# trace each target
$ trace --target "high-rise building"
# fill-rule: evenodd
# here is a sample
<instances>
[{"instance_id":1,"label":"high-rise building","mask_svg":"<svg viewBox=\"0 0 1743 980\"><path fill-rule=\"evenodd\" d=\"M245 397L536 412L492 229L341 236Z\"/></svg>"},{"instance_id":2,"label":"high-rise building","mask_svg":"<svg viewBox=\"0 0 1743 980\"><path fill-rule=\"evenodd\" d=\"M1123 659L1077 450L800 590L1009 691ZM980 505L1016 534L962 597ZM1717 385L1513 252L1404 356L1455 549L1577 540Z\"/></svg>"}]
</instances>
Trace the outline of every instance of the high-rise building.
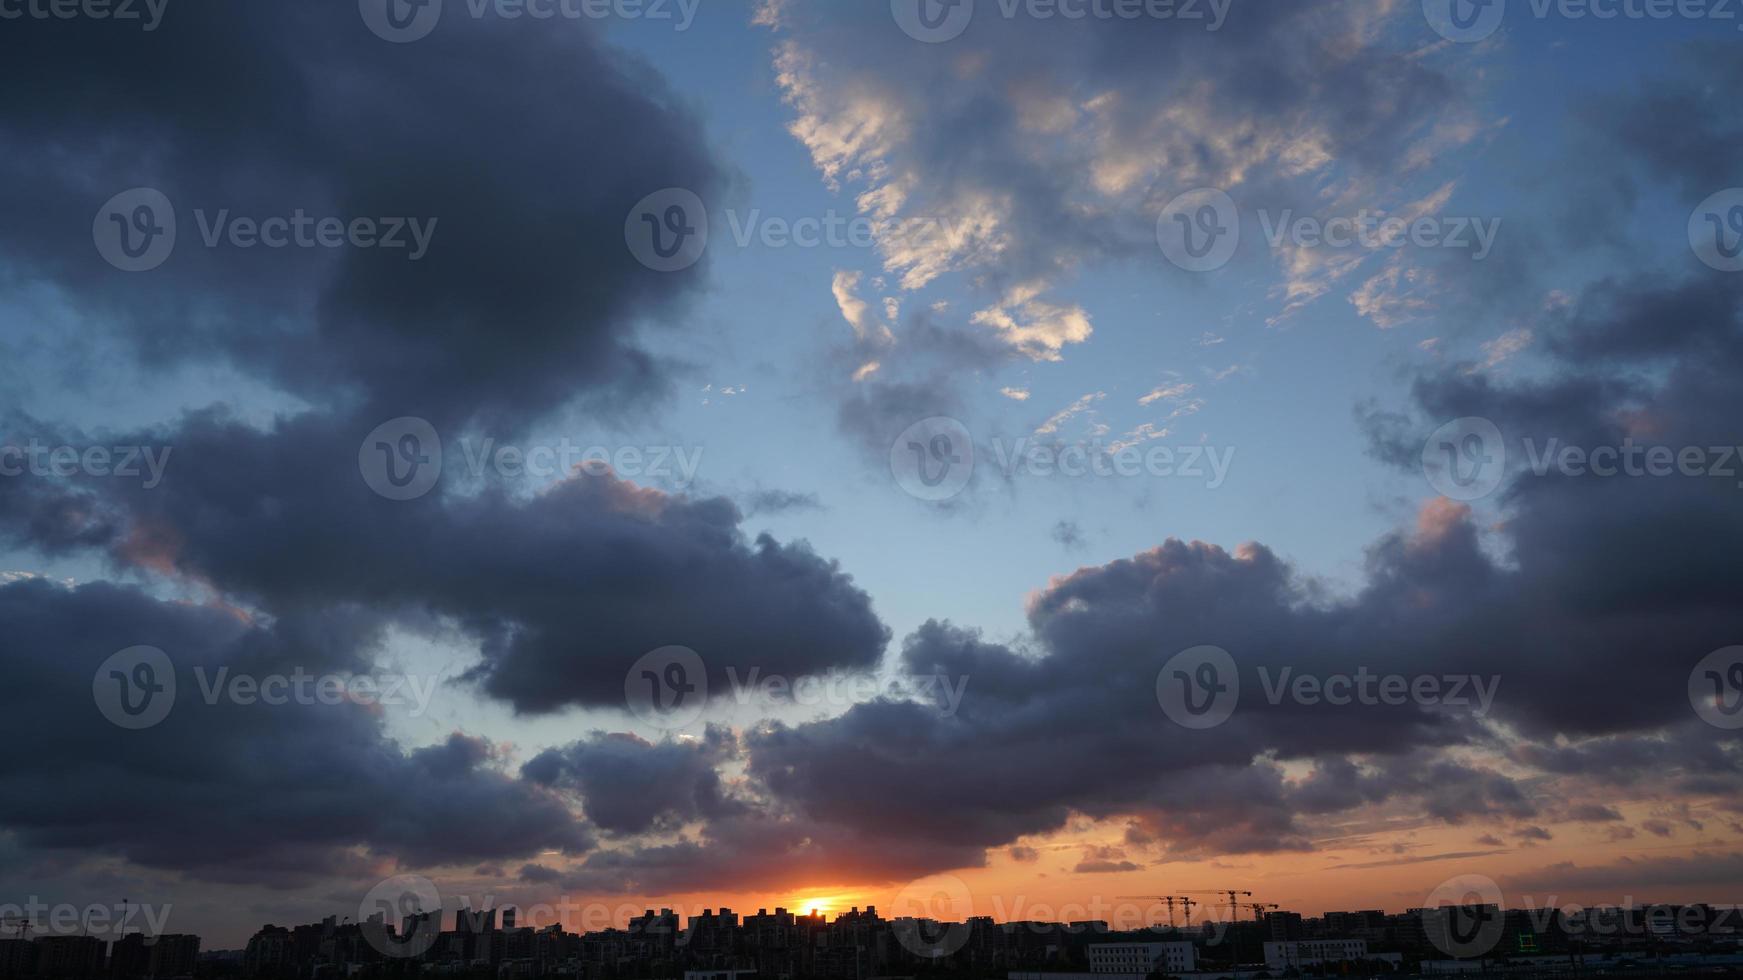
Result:
<instances>
[{"instance_id":1,"label":"high-rise building","mask_svg":"<svg viewBox=\"0 0 1743 980\"><path fill-rule=\"evenodd\" d=\"M109 976L117 980L129 980L146 976L150 966L150 954L144 934L136 932L124 935L110 944L109 957Z\"/></svg>"},{"instance_id":2,"label":"high-rise building","mask_svg":"<svg viewBox=\"0 0 1743 980\"><path fill-rule=\"evenodd\" d=\"M199 958L200 938L194 935L171 934L158 936L146 945L149 950L149 975L154 978L192 977Z\"/></svg>"},{"instance_id":3,"label":"high-rise building","mask_svg":"<svg viewBox=\"0 0 1743 980\"><path fill-rule=\"evenodd\" d=\"M1267 939L1272 942L1285 942L1303 939L1303 919L1299 913L1284 911L1272 911L1264 917L1263 923Z\"/></svg>"},{"instance_id":4,"label":"high-rise building","mask_svg":"<svg viewBox=\"0 0 1743 980\"><path fill-rule=\"evenodd\" d=\"M415 938L421 943L426 935L432 935L440 932L441 922L441 914L438 910L415 912L405 917L402 921L399 939L403 942L409 942Z\"/></svg>"},{"instance_id":5,"label":"high-rise building","mask_svg":"<svg viewBox=\"0 0 1743 980\"><path fill-rule=\"evenodd\" d=\"M292 933L289 929L268 924L264 926L251 937L244 952L243 963L245 973L250 976L269 977L279 976L294 962Z\"/></svg>"},{"instance_id":6,"label":"high-rise building","mask_svg":"<svg viewBox=\"0 0 1743 980\"><path fill-rule=\"evenodd\" d=\"M28 939L0 937L0 977L7 978L33 975L34 971L36 949Z\"/></svg>"},{"instance_id":7,"label":"high-rise building","mask_svg":"<svg viewBox=\"0 0 1743 980\"><path fill-rule=\"evenodd\" d=\"M96 977L103 974L106 961L106 944L98 938L85 936L41 936L34 940L36 956L36 973L50 977Z\"/></svg>"}]
</instances>

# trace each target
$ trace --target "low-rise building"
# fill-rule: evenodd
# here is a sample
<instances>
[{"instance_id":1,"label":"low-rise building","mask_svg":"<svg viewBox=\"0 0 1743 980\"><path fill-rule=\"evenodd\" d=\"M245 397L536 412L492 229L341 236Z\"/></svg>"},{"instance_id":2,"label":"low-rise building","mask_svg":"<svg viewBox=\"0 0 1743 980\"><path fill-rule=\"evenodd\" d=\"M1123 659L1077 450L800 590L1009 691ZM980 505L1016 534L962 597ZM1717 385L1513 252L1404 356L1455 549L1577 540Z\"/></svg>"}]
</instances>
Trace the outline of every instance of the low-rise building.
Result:
<instances>
[{"instance_id":1,"label":"low-rise building","mask_svg":"<svg viewBox=\"0 0 1743 980\"><path fill-rule=\"evenodd\" d=\"M1280 942L1267 942L1263 945L1266 968L1274 971L1330 963L1363 961L1370 958L1365 939L1323 939Z\"/></svg>"},{"instance_id":2,"label":"low-rise building","mask_svg":"<svg viewBox=\"0 0 1743 980\"><path fill-rule=\"evenodd\" d=\"M1091 973L1098 975L1121 975L1143 977L1156 970L1171 974L1191 973L1195 970L1195 957L1193 944L1188 941L1164 942L1097 943L1088 945L1087 950Z\"/></svg>"}]
</instances>

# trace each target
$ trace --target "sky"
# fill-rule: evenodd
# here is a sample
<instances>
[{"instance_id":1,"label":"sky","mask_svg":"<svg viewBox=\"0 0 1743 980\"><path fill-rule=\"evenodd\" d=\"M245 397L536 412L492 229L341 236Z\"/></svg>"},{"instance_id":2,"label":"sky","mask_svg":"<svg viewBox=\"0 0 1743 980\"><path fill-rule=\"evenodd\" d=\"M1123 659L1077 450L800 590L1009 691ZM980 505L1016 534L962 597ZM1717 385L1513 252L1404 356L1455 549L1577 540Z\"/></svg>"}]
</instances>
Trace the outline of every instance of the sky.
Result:
<instances>
[{"instance_id":1,"label":"sky","mask_svg":"<svg viewBox=\"0 0 1743 980\"><path fill-rule=\"evenodd\" d=\"M356 914L384 893L548 909L571 928L598 928L645 907L775 907L1154 921L1161 908L1122 898L1239 888L1296 911L1418 907L1473 890L1513 905L1743 899L1742 411L1741 17L1724 4L1499 0L944 0L167 4L0 6L0 643L11 750L0 757L0 904L165 907L169 929L240 947L258 926Z\"/></svg>"}]
</instances>

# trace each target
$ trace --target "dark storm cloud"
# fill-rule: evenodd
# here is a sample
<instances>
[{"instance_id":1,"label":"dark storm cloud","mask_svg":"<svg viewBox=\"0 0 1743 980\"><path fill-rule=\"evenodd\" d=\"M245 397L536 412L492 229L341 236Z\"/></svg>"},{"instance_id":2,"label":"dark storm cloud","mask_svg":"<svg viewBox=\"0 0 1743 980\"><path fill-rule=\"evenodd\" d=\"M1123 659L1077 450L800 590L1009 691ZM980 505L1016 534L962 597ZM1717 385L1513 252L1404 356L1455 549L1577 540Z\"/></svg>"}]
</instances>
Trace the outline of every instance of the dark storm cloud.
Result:
<instances>
[{"instance_id":1,"label":"dark storm cloud","mask_svg":"<svg viewBox=\"0 0 1743 980\"><path fill-rule=\"evenodd\" d=\"M1569 890L1577 889L1589 894L1597 893L1597 900L1614 904L1625 897L1638 895L1642 888L1675 888L1734 889L1727 894L1734 899L1737 882L1743 880L1743 852L1702 850L1687 857L1625 856L1610 864L1584 865L1574 862L1561 862L1542 869L1501 878L1500 883L1509 894L1565 895ZM1718 899L1724 901L1727 893L1721 892Z\"/></svg>"},{"instance_id":2,"label":"dark storm cloud","mask_svg":"<svg viewBox=\"0 0 1743 980\"><path fill-rule=\"evenodd\" d=\"M892 447L903 432L920 421L935 417L953 417L960 413L960 402L943 374L928 381L888 381L876 378L856 385L843 396L838 412L838 425L842 432L873 461L887 461Z\"/></svg>"},{"instance_id":3,"label":"dark storm cloud","mask_svg":"<svg viewBox=\"0 0 1743 980\"><path fill-rule=\"evenodd\" d=\"M1088 845L1083 848L1082 858L1073 868L1074 873L1120 873L1139 870L1141 866L1126 859L1126 854L1122 848L1111 846Z\"/></svg>"},{"instance_id":4,"label":"dark storm cloud","mask_svg":"<svg viewBox=\"0 0 1743 980\"><path fill-rule=\"evenodd\" d=\"M488 693L528 712L549 712L574 704L624 706L624 677L640 655L671 644L693 647L724 689L729 665L792 676L876 665L888 635L865 594L835 565L804 546L744 536L737 507L725 499L677 497L586 470L526 500L494 484L475 496L393 501L376 495L357 473L356 452L368 429L313 412L284 420L265 433L215 411L189 415L171 435L176 464L155 489L99 477L71 483L26 475L0 485L7 512L53 516L0 526L5 537L46 548L99 543L119 565L177 574L274 611L350 605L420 625L429 614L445 618L479 643L485 660L470 675Z\"/></svg>"},{"instance_id":5,"label":"dark storm cloud","mask_svg":"<svg viewBox=\"0 0 1743 980\"><path fill-rule=\"evenodd\" d=\"M633 735L599 733L565 748L547 750L522 767L522 777L542 785L571 791L580 795L584 813L593 824L615 834L632 835L660 829L678 829L688 821L723 817L743 808L729 797L717 768L737 757L736 737L730 730L710 725L701 741L652 744Z\"/></svg>"},{"instance_id":6,"label":"dark storm cloud","mask_svg":"<svg viewBox=\"0 0 1743 980\"><path fill-rule=\"evenodd\" d=\"M476 419L501 430L573 399L619 412L663 386L661 368L633 342L635 321L676 312L700 271L663 275L638 265L624 244L624 219L640 197L669 185L707 193L719 178L695 121L645 65L606 48L588 26L453 17L418 44L386 44L366 29L354 4L214 4L181 7L145 36L115 21L22 21L0 39L0 81L10 94L0 113L0 203L10 219L0 250L13 274L58 284L79 312L125 336L148 361L224 357L318 404L348 403L382 419L417 414L444 426ZM194 210L240 217L417 218L439 222L422 259L383 248L207 248ZM140 185L163 190L178 210L178 242L167 263L149 273L125 274L106 265L92 244L92 219L109 196ZM553 98L575 111L550 112Z\"/></svg>"},{"instance_id":7,"label":"dark storm cloud","mask_svg":"<svg viewBox=\"0 0 1743 980\"><path fill-rule=\"evenodd\" d=\"M481 643L486 662L473 674L488 692L529 711L622 702L621 674L642 652L672 643L693 646L714 664L748 658L791 675L876 662L885 636L863 593L806 546L744 540L729 501L668 498L603 476L578 478L526 502L494 489L464 500L438 493L404 506L373 496L359 479L356 448L375 425L403 414L427 418L447 437L480 425L492 436L515 432L563 405L618 413L663 388L663 370L633 345L636 321L676 313L700 273L657 274L636 263L623 240L624 217L643 194L673 184L706 193L719 179L696 122L643 64L604 47L590 28L455 17L418 44L387 45L368 31L353 7L206 5L181 11L145 39L85 23L39 22L6 34L0 77L21 96L0 113L10 152L0 157L20 219L2 246L13 270L61 285L82 312L127 338L148 361L220 356L316 407L258 430L211 410L134 441L175 447L175 481L150 492L98 483L71 489L27 479L3 490L5 536L53 552L102 546L121 564L181 574L273 611L352 602L382 613L447 616ZM427 256L416 262L380 249L303 250L203 248L193 208L253 215L423 216L441 221ZM162 268L130 276L107 267L91 244L91 216L106 195L140 183L160 187L179 205L179 244ZM7 426L21 439L45 427L17 417ZM549 112L554 93L579 100L577 111Z\"/></svg>"},{"instance_id":8,"label":"dark storm cloud","mask_svg":"<svg viewBox=\"0 0 1743 980\"><path fill-rule=\"evenodd\" d=\"M1743 125L1725 93L1743 87L1743 65L1737 60L1733 44L1700 40L1683 44L1670 63L1676 67L1612 97L1593 102L1578 111L1605 150L1621 149L1646 171L1636 179L1673 183L1687 198L1690 206L1714 192L1735 184L1735 170L1724 163L1743 152Z\"/></svg>"},{"instance_id":9,"label":"dark storm cloud","mask_svg":"<svg viewBox=\"0 0 1743 980\"><path fill-rule=\"evenodd\" d=\"M985 853L979 848L945 844L892 827L854 828L808 820L773 809L760 809L738 816L713 821L696 834L665 843L597 851L561 880L564 889L640 894L717 890L778 890L814 886L821 882L900 881L945 869L983 866Z\"/></svg>"},{"instance_id":10,"label":"dark storm cloud","mask_svg":"<svg viewBox=\"0 0 1743 980\"><path fill-rule=\"evenodd\" d=\"M1420 751L1399 756L1372 760L1365 769L1340 756L1319 760L1314 771L1295 786L1290 802L1304 813L1336 813L1399 796L1415 798L1424 813L1453 825L1472 819L1533 817L1538 813L1535 805L1512 780L1494 771L1435 756L1432 752Z\"/></svg>"},{"instance_id":11,"label":"dark storm cloud","mask_svg":"<svg viewBox=\"0 0 1743 980\"><path fill-rule=\"evenodd\" d=\"M1330 598L1260 544L1229 551L1175 540L1129 559L1059 577L1028 602L1032 651L1010 648L948 624L930 623L905 641L906 669L971 677L971 692L953 716L891 701L860 705L836 719L751 733L749 773L810 818L847 827L897 823L933 840L993 847L1065 826L1068 814L1129 815L1181 853L1306 848L1306 819L1400 800L1437 821L1511 824L1539 816L1554 799L1519 777L1447 755L1445 749L1503 745L1488 721L1451 707L1270 703L1259 675L1380 673L1500 678L1491 717L1529 736L1511 747L1513 759L1578 791L1632 779L1647 793L1709 793L1736 800L1743 763L1736 741L1693 718L1686 691L1689 669L1706 653L1743 635L1737 554L1743 533L1735 480L1542 477L1524 471L1503 489L1506 523L1481 531L1468 507L1441 499L1424 506L1416 527L1385 535L1369 548L1364 586L1347 598ZM1601 283L1540 326L1557 367L1533 380L1502 383L1457 364L1417 380L1414 413L1371 419L1377 455L1416 467L1424 437L1440 422L1472 414L1492 418L1516 442L1526 434L1589 446L1635 441L1702 446L1734 445L1743 352L1735 280L1712 276L1680 283ZM1201 643L1227 648L1242 673L1241 703L1227 724L1202 733L1173 727L1155 702L1156 673L1172 653ZM1308 778L1286 782L1267 759L1312 760ZM914 775L942 759L952 775L914 793ZM1610 812L1584 807L1573 819L1609 818ZM1515 832L1536 840L1545 829L1529 825Z\"/></svg>"},{"instance_id":12,"label":"dark storm cloud","mask_svg":"<svg viewBox=\"0 0 1743 980\"><path fill-rule=\"evenodd\" d=\"M1510 758L1571 780L1643 781L1738 799L1738 744L1688 720L1686 671L1705 652L1742 636L1739 492L1723 482L1516 477L1505 490L1506 523L1491 531L1445 500L1371 546L1360 588L1333 599L1261 544L1225 549L1178 540L1054 581L1029 604L1029 637L1004 645L944 621L907 638L903 668L973 680L959 711L879 699L829 719L682 744L598 736L536 756L515 778L486 743L462 735L406 753L364 712L193 707L146 733L120 733L90 711L89 671L110 651L148 641L185 663L366 667L387 623L452 623L481 644L480 688L527 713L621 703L624 669L646 649L682 642L718 669L738 663L790 676L875 664L888 637L863 590L807 546L745 537L731 501L672 496L605 476L577 476L530 498L494 486L396 504L373 495L357 476L356 448L374 423L399 415L514 431L567 404L617 412L662 389L665 370L634 343L634 323L677 316L697 273L661 278L634 263L621 242L624 214L647 191L674 184L706 192L720 180L691 119L647 68L603 49L587 31L459 18L419 45L382 45L344 9L284 4L182 8L152 37L48 20L0 35L6 276L44 281L151 364L219 357L315 406L260 429L210 411L135 440L174 444L180 466L152 493L115 482L0 480L0 534L56 555L94 549L129 572L168 572L255 609L267 626L109 586L0 588L6 662L26 672L0 699L53 752L11 753L0 767L0 823L31 848L86 848L214 878L268 880L359 871L358 850L424 864L518 861L547 848L580 855L594 843L569 802L617 838L667 831L669 842L617 841L564 871L528 862L522 881L607 890L748 889L895 878L982 864L986 849L1067 826L1074 814L1131 820L1130 847L1163 840L1166 858L1311 848L1316 817L1393 802L1445 821L1516 823L1543 809L1532 785L1448 753L1498 744L1492 725L1460 709L1267 703L1256 672L1500 675L1495 718L1527 736ZM972 256L930 256L998 295L1017 282L1056 279L1082 260L1151 249L1154 207L1175 188L1148 171L1110 195L1136 207L1082 208L1087 175L1138 158L1194 183L1321 149L1368 175L1388 172L1460 92L1420 58L1372 48L1360 3L1244 5L1217 37L1148 22L1120 32L985 18L956 54L998 36L979 65L896 35L881 9L790 5L818 66L892 102L913 130L881 154L899 171L929 174L912 207L946 215L993 199L1007 246ZM1455 367L1416 379L1411 412L1367 415L1379 457L1413 467L1427 430L1463 414L1492 417L1512 439L1728 445L1743 411L1736 278L1604 282L1541 325L1555 371L1518 383ZM844 398L840 424L877 452L914 420L955 408L955 371L1015 356L920 322L901 357ZM203 248L193 208L264 214L406 215L440 219L429 256ZM127 277L102 264L89 241L91 215L112 191L157 185L180 206L183 241L160 271ZM1158 710L1154 682L1171 653L1204 642L1228 648L1244 675L1242 708L1216 731L1183 731ZM1084 139L1060 139L1029 129L1054 90L1080 101L1113 92ZM1625 139L1650 147L1646 114L1618 114ZM1285 199L1287 178L1255 171L1258 198ZM1197 92L1160 116L1154 92ZM1037 159L1039 141L1066 148L1064 161ZM1287 778L1279 761L1312 764L1308 777ZM1231 138L1224 109L1254 121ZM745 786L719 772L743 758ZM1641 826L1674 833L1673 813Z\"/></svg>"},{"instance_id":13,"label":"dark storm cloud","mask_svg":"<svg viewBox=\"0 0 1743 980\"><path fill-rule=\"evenodd\" d=\"M1541 379L1503 383L1455 366L1420 378L1413 387L1417 425L1402 431L1380 420L1370 427L1379 455L1414 468L1426 434L1441 423L1469 415L1492 419L1505 439L1511 478L1502 490L1511 567L1471 566L1499 586L1486 595L1467 588L1468 611L1476 617L1465 659L1479 665L1511 660L1509 686L1497 709L1535 733L1600 734L1642 729L1687 720L1686 673L1707 652L1737 642L1743 622L1733 599L1743 588L1743 568L1733 559L1743 541L1736 476L1613 476L1531 471L1548 446L1601 447L1696 447L1716 469L1723 461L1712 451L1740 443L1732 420L1743 415L1743 393L1733 381L1743 364L1743 286L1732 277L1704 275L1674 282L1641 279L1598 283L1542 328L1547 348L1559 355L1557 368Z\"/></svg>"},{"instance_id":14,"label":"dark storm cloud","mask_svg":"<svg viewBox=\"0 0 1743 980\"><path fill-rule=\"evenodd\" d=\"M1083 860L1073 867L1073 873L1122 873L1141 870L1141 866L1129 861L1115 861Z\"/></svg>"},{"instance_id":15,"label":"dark storm cloud","mask_svg":"<svg viewBox=\"0 0 1743 980\"><path fill-rule=\"evenodd\" d=\"M1330 865L1326 870L1361 870L1398 867L1430 863L1447 860L1467 860L1475 858L1488 857L1508 853L1504 850L1484 850L1480 851L1447 852L1432 854L1408 856L1385 860ZM1498 846L1504 843L1497 838L1479 838L1478 843L1490 844Z\"/></svg>"},{"instance_id":16,"label":"dark storm cloud","mask_svg":"<svg viewBox=\"0 0 1743 980\"><path fill-rule=\"evenodd\" d=\"M516 876L522 881L535 884L547 884L560 880L562 876L561 872L548 867L530 863L522 866Z\"/></svg>"},{"instance_id":17,"label":"dark storm cloud","mask_svg":"<svg viewBox=\"0 0 1743 980\"><path fill-rule=\"evenodd\" d=\"M406 751L385 735L378 712L357 703L244 703L222 695L208 703L202 685L220 668L256 677L350 670L381 637L373 631L250 625L230 610L156 601L133 589L100 583L70 589L35 579L0 586L0 643L10 675L0 698L10 728L32 739L33 751L14 755L0 771L0 821L29 849L120 856L142 866L178 870L207 880L289 884L322 876L367 874L385 857L420 866L526 857L546 848L581 854L591 846L590 834L556 795L499 770L489 744L457 733L430 747ZM127 731L106 720L93 699L93 678L110 654L140 644L161 648L175 667L175 703L161 724Z\"/></svg>"},{"instance_id":18,"label":"dark storm cloud","mask_svg":"<svg viewBox=\"0 0 1743 980\"><path fill-rule=\"evenodd\" d=\"M294 395L307 409L250 425L218 406L119 441L174 448L165 481L150 490L116 480L28 475L0 480L0 538L19 549L107 558L122 574L169 575L271 625L247 627L225 613L162 605L127 590L92 585L62 596L37 583L6 588L6 656L32 679L8 688L22 724L58 750L0 764L0 822L29 848L79 848L226 881L272 881L373 871L387 854L413 865L510 861L548 849L584 853L592 837L567 804L577 797L615 832L688 815L675 803L650 816L607 747L580 754L544 783L501 773L495 748L463 736L410 752L396 747L368 712L193 706L143 734L112 729L91 709L90 672L104 655L141 642L163 647L179 664L270 663L366 670L387 627L462 632L484 655L470 678L522 712L622 703L624 672L642 652L676 642L697 648L716 671L735 663L793 676L876 663L887 636L863 591L806 545L747 538L731 501L670 496L601 474L580 474L538 493L451 479L413 503L376 497L359 476L358 447L376 424L406 414L431 420L442 434L517 434L562 408L617 420L666 390L666 369L637 344L636 330L681 317L706 270L656 274L634 261L622 232L632 204L667 185L707 194L722 181L696 120L646 64L605 47L591 27L454 17L418 44L386 44L366 30L355 5L190 4L147 35L93 21L32 21L0 33L0 186L2 283L53 288L83 325L91 362L133 358L149 367L207 360ZM313 218L421 219L435 229L422 258L378 248L207 247L201 226L219 217L290 218L299 211ZM128 275L105 264L92 240L93 217L112 194L142 185L163 190L177 210L178 243L160 268ZM5 441L93 436L5 405ZM732 811L718 798L700 812L717 818Z\"/></svg>"}]
</instances>

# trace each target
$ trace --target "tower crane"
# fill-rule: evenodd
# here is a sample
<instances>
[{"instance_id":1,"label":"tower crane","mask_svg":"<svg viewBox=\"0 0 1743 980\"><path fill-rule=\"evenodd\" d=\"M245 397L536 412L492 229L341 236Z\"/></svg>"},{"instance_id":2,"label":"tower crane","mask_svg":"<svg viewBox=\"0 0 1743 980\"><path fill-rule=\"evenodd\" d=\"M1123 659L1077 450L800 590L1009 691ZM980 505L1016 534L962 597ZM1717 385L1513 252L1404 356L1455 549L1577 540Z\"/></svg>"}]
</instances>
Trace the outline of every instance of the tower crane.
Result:
<instances>
[{"instance_id":1,"label":"tower crane","mask_svg":"<svg viewBox=\"0 0 1743 980\"><path fill-rule=\"evenodd\" d=\"M1254 912L1255 918L1255 922L1262 922L1266 909L1276 910L1281 907L1276 903L1251 903L1247 906Z\"/></svg>"},{"instance_id":2,"label":"tower crane","mask_svg":"<svg viewBox=\"0 0 1743 980\"><path fill-rule=\"evenodd\" d=\"M1237 919L1239 906L1237 896L1242 895L1251 897L1252 892L1248 890L1224 889L1217 889L1205 891L1195 891L1191 894L1209 894L1226 895L1231 912L1229 921L1232 925Z\"/></svg>"},{"instance_id":3,"label":"tower crane","mask_svg":"<svg viewBox=\"0 0 1743 980\"><path fill-rule=\"evenodd\" d=\"M1186 913L1188 929L1190 926L1190 909L1192 905L1199 904L1189 898L1181 896L1117 896L1122 899L1140 899L1158 901L1164 903L1168 911L1170 929L1176 928L1175 917L1175 910L1177 902Z\"/></svg>"}]
</instances>

